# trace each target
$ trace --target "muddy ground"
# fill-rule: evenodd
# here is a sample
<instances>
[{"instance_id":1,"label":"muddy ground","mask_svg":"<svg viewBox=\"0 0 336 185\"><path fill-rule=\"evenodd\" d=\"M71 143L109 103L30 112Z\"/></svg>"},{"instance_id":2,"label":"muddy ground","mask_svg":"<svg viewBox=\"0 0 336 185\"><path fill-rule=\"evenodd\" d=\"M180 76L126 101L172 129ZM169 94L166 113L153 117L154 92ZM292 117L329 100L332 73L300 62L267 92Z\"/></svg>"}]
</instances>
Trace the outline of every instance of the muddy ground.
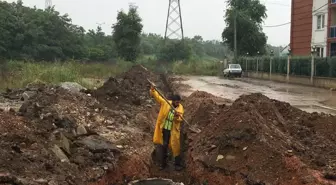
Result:
<instances>
[{"instance_id":1,"label":"muddy ground","mask_svg":"<svg viewBox=\"0 0 336 185\"><path fill-rule=\"evenodd\" d=\"M146 79L153 80L167 97L175 91L185 91L194 84L180 84L181 79L152 73L142 66L134 66L131 70L114 78L110 78L97 90L89 90L76 86L69 88L34 83L26 88L4 92L0 100L8 102L0 113L0 148L0 184L36 184L61 185L84 184L96 185L126 184L133 180L154 177L166 178L189 185L210 184L236 185L301 184L336 184L336 154L334 150L336 143L334 132L336 120L334 116L322 113L307 113L286 103L271 99L259 93L255 93L241 96L235 101L218 97L203 91L195 91L189 96L184 97L185 117L189 123L200 129L202 133L194 133L185 124L181 141L186 168L181 172L175 172L172 165L167 170L159 171L151 156L153 150L152 137L155 122L159 107L149 95L149 84ZM22 105L17 109L9 109L10 105Z\"/></svg>"},{"instance_id":2,"label":"muddy ground","mask_svg":"<svg viewBox=\"0 0 336 185\"><path fill-rule=\"evenodd\" d=\"M185 77L178 77L178 83L182 88L180 89L185 96L189 96L192 92L199 90L200 91L205 91L214 95L220 97L234 101L242 95L244 94L257 93L261 93L272 99L287 102L296 107L308 112L322 112L336 115L336 92L331 89L325 89L308 86L281 83L273 81L244 78L228 79L218 77L200 76L187 76Z\"/></svg>"}]
</instances>

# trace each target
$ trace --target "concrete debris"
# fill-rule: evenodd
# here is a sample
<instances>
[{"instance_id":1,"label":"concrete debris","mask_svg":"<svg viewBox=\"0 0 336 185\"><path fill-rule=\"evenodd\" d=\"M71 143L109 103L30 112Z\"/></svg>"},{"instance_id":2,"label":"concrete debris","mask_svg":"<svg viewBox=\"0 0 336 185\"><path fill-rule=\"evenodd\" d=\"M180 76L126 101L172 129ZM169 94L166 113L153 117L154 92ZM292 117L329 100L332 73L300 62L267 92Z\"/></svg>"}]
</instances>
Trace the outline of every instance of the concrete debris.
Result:
<instances>
[{"instance_id":1,"label":"concrete debris","mask_svg":"<svg viewBox=\"0 0 336 185\"><path fill-rule=\"evenodd\" d=\"M218 155L216 159L216 161L218 161L225 158L224 157L223 155Z\"/></svg>"},{"instance_id":2,"label":"concrete debris","mask_svg":"<svg viewBox=\"0 0 336 185\"><path fill-rule=\"evenodd\" d=\"M52 149L52 150L57 157L58 157L61 162L70 162L68 158L59 146L55 145L54 146Z\"/></svg>"},{"instance_id":3,"label":"concrete debris","mask_svg":"<svg viewBox=\"0 0 336 185\"><path fill-rule=\"evenodd\" d=\"M60 133L60 146L67 154L71 154L70 146L70 142L66 136L65 137L63 133Z\"/></svg>"},{"instance_id":4,"label":"concrete debris","mask_svg":"<svg viewBox=\"0 0 336 185\"><path fill-rule=\"evenodd\" d=\"M86 90L86 88L85 88L79 84L75 82L62 82L61 84L60 82L60 87L64 88L65 89L71 91L69 92L78 93L82 91L82 90Z\"/></svg>"},{"instance_id":5,"label":"concrete debris","mask_svg":"<svg viewBox=\"0 0 336 185\"><path fill-rule=\"evenodd\" d=\"M37 94L37 92L35 91L25 91L22 95L21 100L26 101L33 96Z\"/></svg>"},{"instance_id":6,"label":"concrete debris","mask_svg":"<svg viewBox=\"0 0 336 185\"><path fill-rule=\"evenodd\" d=\"M103 137L92 135L94 136L89 136L76 141L74 142L77 144L82 145L85 147L86 147L93 152L104 152L106 151L119 152L119 151L115 145Z\"/></svg>"},{"instance_id":7,"label":"concrete debris","mask_svg":"<svg viewBox=\"0 0 336 185\"><path fill-rule=\"evenodd\" d=\"M87 134L87 130L86 129L83 125L79 125L76 130L76 134L80 136L80 135L84 135Z\"/></svg>"}]
</instances>

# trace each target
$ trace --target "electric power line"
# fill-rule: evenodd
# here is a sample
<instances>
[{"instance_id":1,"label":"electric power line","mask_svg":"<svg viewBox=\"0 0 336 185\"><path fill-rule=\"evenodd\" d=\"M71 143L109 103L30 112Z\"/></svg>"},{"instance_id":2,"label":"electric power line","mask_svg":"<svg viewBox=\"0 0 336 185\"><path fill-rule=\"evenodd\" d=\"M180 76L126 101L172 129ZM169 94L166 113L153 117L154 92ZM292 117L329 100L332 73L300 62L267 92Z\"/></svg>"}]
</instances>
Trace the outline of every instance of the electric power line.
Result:
<instances>
[{"instance_id":1,"label":"electric power line","mask_svg":"<svg viewBox=\"0 0 336 185\"><path fill-rule=\"evenodd\" d=\"M286 22L288 23L284 23L276 25L263 25L263 27L270 28L279 27L287 25L291 23L292 22ZM245 18L243 19L252 23L256 23L250 19L250 18L243 14L239 13L240 17Z\"/></svg>"},{"instance_id":2,"label":"electric power line","mask_svg":"<svg viewBox=\"0 0 336 185\"><path fill-rule=\"evenodd\" d=\"M317 9L311 12L313 13L321 9L329 4L330 3L327 3Z\"/></svg>"},{"instance_id":3,"label":"electric power line","mask_svg":"<svg viewBox=\"0 0 336 185\"><path fill-rule=\"evenodd\" d=\"M276 25L268 26L264 25L263 27L269 28L278 27L284 26L292 23L290 22L285 23ZM323 8L329 4L327 3L323 5L317 9L311 12L313 13Z\"/></svg>"},{"instance_id":4,"label":"electric power line","mask_svg":"<svg viewBox=\"0 0 336 185\"><path fill-rule=\"evenodd\" d=\"M292 22L289 22L285 23L276 25L272 25L270 26L264 25L263 27L271 28L275 27L279 27L287 25L291 23Z\"/></svg>"}]
</instances>

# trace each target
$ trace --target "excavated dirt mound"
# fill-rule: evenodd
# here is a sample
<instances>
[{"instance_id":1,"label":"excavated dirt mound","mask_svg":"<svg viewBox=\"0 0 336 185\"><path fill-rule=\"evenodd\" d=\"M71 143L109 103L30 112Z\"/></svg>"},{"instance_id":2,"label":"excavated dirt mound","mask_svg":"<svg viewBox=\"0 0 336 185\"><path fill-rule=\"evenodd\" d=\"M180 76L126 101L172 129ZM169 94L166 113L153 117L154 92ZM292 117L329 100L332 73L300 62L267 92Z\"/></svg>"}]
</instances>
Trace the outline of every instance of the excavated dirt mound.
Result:
<instances>
[{"instance_id":1,"label":"excavated dirt mound","mask_svg":"<svg viewBox=\"0 0 336 185\"><path fill-rule=\"evenodd\" d=\"M117 107L121 107L126 108L130 110L141 107L152 102L149 96L150 83L146 80L149 79L157 85L159 89L163 90L163 92L167 92L165 87L162 81L159 76L152 73L142 66L140 65L136 65L127 72L120 75L115 78L111 78L106 81L103 86L92 92L93 96L97 98L101 102L105 105L110 108L116 109Z\"/></svg>"},{"instance_id":2,"label":"excavated dirt mound","mask_svg":"<svg viewBox=\"0 0 336 185\"><path fill-rule=\"evenodd\" d=\"M185 114L185 118L191 123L189 124L195 124L202 127L211 124L210 120L218 115L222 108L225 108L225 104L218 103L219 101L224 102L225 100L214 96L214 95L201 91L197 91L193 93L189 96L189 97L183 100L183 104L186 110Z\"/></svg>"},{"instance_id":3,"label":"excavated dirt mound","mask_svg":"<svg viewBox=\"0 0 336 185\"><path fill-rule=\"evenodd\" d=\"M270 99L260 94L244 95L234 102L232 106L222 109L220 114L214 119L212 124L208 124L199 135L194 135L189 148L188 171L192 176L200 181L206 181L210 184L240 183L251 184L326 184L327 180L323 176L330 179L334 178L336 152L332 149L336 146L335 139L335 135L332 133L336 126L336 118L328 115L314 113L310 114L290 106L289 104Z\"/></svg>"}]
</instances>

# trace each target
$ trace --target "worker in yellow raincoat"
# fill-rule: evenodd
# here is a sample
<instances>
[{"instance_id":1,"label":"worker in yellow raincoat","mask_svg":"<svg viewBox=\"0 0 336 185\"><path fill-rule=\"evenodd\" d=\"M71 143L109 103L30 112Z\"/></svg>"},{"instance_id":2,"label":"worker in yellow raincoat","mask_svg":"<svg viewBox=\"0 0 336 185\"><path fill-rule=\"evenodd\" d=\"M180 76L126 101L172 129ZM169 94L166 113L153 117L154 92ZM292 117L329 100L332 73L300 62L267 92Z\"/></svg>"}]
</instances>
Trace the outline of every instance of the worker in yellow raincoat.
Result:
<instances>
[{"instance_id":1,"label":"worker in yellow raincoat","mask_svg":"<svg viewBox=\"0 0 336 185\"><path fill-rule=\"evenodd\" d=\"M160 163L160 169L163 170L167 165L167 155L169 147L172 152L175 162L175 170L182 170L180 151L180 133L182 118L184 111L182 104L180 104L181 98L179 95L173 95L171 99L167 101L176 109L172 109L170 105L166 101L163 97L161 97L154 87L151 87L150 93L154 98L160 105L160 111L156 122L153 140L154 144L159 145L161 149Z\"/></svg>"}]
</instances>

